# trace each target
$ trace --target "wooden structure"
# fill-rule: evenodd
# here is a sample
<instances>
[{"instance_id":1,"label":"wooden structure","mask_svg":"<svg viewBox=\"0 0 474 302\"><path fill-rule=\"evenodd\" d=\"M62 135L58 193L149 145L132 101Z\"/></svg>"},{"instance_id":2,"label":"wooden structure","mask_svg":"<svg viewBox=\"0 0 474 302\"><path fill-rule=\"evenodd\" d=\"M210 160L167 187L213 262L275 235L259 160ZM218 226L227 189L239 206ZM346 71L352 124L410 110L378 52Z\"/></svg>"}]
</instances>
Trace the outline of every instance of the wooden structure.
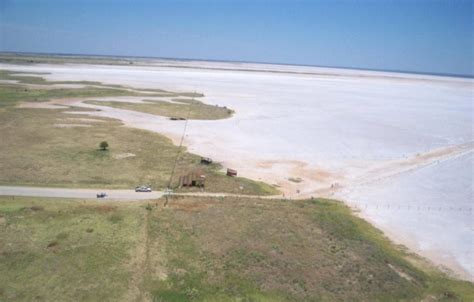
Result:
<instances>
[{"instance_id":1,"label":"wooden structure","mask_svg":"<svg viewBox=\"0 0 474 302\"><path fill-rule=\"evenodd\" d=\"M227 172L227 176L237 176L237 171L233 169L229 169L228 167Z\"/></svg>"},{"instance_id":2,"label":"wooden structure","mask_svg":"<svg viewBox=\"0 0 474 302\"><path fill-rule=\"evenodd\" d=\"M204 174L196 173L192 172L184 176L180 176L179 181L179 187L199 187L203 188L205 185L206 178Z\"/></svg>"},{"instance_id":3,"label":"wooden structure","mask_svg":"<svg viewBox=\"0 0 474 302\"><path fill-rule=\"evenodd\" d=\"M201 157L201 164L205 164L207 165L212 164L213 160L211 158L205 157Z\"/></svg>"}]
</instances>

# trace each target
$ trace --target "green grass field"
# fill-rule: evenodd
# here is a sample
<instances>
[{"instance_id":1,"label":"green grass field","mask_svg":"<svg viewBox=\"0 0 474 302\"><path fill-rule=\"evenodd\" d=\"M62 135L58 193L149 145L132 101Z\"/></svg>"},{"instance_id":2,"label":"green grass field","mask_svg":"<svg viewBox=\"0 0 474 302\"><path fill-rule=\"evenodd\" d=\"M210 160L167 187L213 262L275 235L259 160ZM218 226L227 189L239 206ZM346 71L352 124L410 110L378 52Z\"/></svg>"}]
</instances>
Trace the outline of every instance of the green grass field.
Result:
<instances>
[{"instance_id":1,"label":"green grass field","mask_svg":"<svg viewBox=\"0 0 474 302\"><path fill-rule=\"evenodd\" d=\"M142 222L142 212L137 208L116 207L94 203L79 203L75 201L68 201L36 199L19 199L11 200L2 197L0 204L0 242L0 301L94 301L105 300L112 301L123 298L127 290L126 286L134 268L128 265L130 254L138 239L136 235Z\"/></svg>"},{"instance_id":2,"label":"green grass field","mask_svg":"<svg viewBox=\"0 0 474 302\"><path fill-rule=\"evenodd\" d=\"M123 87L111 85L101 85L97 82L81 81L61 81L51 82L46 80L38 75L23 74L20 72L14 72L6 70L0 70L0 80L15 81L18 83L4 83L0 82L0 109L14 106L20 102L43 102L51 99L64 98L108 97L119 96L155 96L170 95L170 93L162 90L148 90L144 93L134 91L130 91ZM77 84L86 86L79 88L62 88L54 85L56 84ZM182 94L171 94L175 96L179 96ZM36 85L31 88L30 85Z\"/></svg>"},{"instance_id":3,"label":"green grass field","mask_svg":"<svg viewBox=\"0 0 474 302\"><path fill-rule=\"evenodd\" d=\"M377 230L361 219L352 216L349 209L337 202L326 200L289 201L236 198L206 198L176 197L171 199L165 208L161 199L148 205L144 203L121 203L50 199L0 197L0 272L0 301L7 301L283 301L473 301L474 287L471 283L451 280L439 272L423 270L412 265L406 258L413 257L395 247Z\"/></svg>"},{"instance_id":4,"label":"green grass field","mask_svg":"<svg viewBox=\"0 0 474 302\"><path fill-rule=\"evenodd\" d=\"M144 59L132 59L134 60L114 58L114 59L101 57L79 56L60 56L56 55L54 56L43 54L36 54L32 55L24 54L19 54L2 52L0 55L0 62L10 64L20 64L24 65L41 63L42 64L66 64L64 63L72 64L93 64L116 65L122 65L143 64L148 61Z\"/></svg>"},{"instance_id":5,"label":"green grass field","mask_svg":"<svg viewBox=\"0 0 474 302\"><path fill-rule=\"evenodd\" d=\"M89 101L85 103L104 106L108 106L116 108L147 113L162 116L189 119L210 120L222 119L230 117L233 113L233 111L225 107L208 105L196 100L190 99L184 99L175 99L180 104L163 101L146 101L146 103L111 102L97 101Z\"/></svg>"}]
</instances>

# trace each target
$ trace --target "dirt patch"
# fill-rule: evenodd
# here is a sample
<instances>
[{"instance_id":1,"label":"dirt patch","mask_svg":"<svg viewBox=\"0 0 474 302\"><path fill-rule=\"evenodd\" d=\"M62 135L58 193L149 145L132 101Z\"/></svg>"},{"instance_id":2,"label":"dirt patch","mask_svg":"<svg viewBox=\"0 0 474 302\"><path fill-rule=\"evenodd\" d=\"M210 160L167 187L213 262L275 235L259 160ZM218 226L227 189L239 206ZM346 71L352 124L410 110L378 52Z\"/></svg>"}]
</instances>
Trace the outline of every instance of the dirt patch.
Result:
<instances>
[{"instance_id":1,"label":"dirt patch","mask_svg":"<svg viewBox=\"0 0 474 302\"><path fill-rule=\"evenodd\" d=\"M41 211L45 209L41 206L32 206L30 207L23 207L22 210L27 211Z\"/></svg>"},{"instance_id":2,"label":"dirt patch","mask_svg":"<svg viewBox=\"0 0 474 302\"><path fill-rule=\"evenodd\" d=\"M113 158L118 159L123 159L127 158L134 157L137 155L133 153L120 153L122 154L117 154L113 155Z\"/></svg>"},{"instance_id":3,"label":"dirt patch","mask_svg":"<svg viewBox=\"0 0 474 302\"><path fill-rule=\"evenodd\" d=\"M33 206L29 208L32 210L35 211L41 211L45 209L41 206Z\"/></svg>"},{"instance_id":4,"label":"dirt patch","mask_svg":"<svg viewBox=\"0 0 474 302\"><path fill-rule=\"evenodd\" d=\"M56 252L59 250L59 245L58 241L54 241L50 242L47 246L47 248L49 251Z\"/></svg>"},{"instance_id":5,"label":"dirt patch","mask_svg":"<svg viewBox=\"0 0 474 302\"><path fill-rule=\"evenodd\" d=\"M81 127L92 127L92 125L86 124L54 124L54 127L62 128L66 128Z\"/></svg>"},{"instance_id":6,"label":"dirt patch","mask_svg":"<svg viewBox=\"0 0 474 302\"><path fill-rule=\"evenodd\" d=\"M132 276L128 284L128 289L126 295L126 301L152 301L148 293L143 291L142 290L144 279L149 273L150 266L149 263L150 243L148 234L149 222L149 212L147 211L143 218L141 227L138 236L137 243L135 248L130 256L131 261L127 264L127 268L133 271Z\"/></svg>"},{"instance_id":7,"label":"dirt patch","mask_svg":"<svg viewBox=\"0 0 474 302\"><path fill-rule=\"evenodd\" d=\"M25 102L18 105L18 108L22 108L45 109L65 109L69 107L54 104L47 102Z\"/></svg>"},{"instance_id":8,"label":"dirt patch","mask_svg":"<svg viewBox=\"0 0 474 302\"><path fill-rule=\"evenodd\" d=\"M404 272L400 269L391 264L388 264L389 267L394 271L401 277L407 280L408 281L413 281L413 278Z\"/></svg>"},{"instance_id":9,"label":"dirt patch","mask_svg":"<svg viewBox=\"0 0 474 302\"><path fill-rule=\"evenodd\" d=\"M65 121L70 121L85 122L98 123L102 123L106 121L104 120L88 118L81 118L71 117L69 118L60 119L58 120Z\"/></svg>"},{"instance_id":10,"label":"dirt patch","mask_svg":"<svg viewBox=\"0 0 474 302\"><path fill-rule=\"evenodd\" d=\"M248 172L246 176L252 179L257 178L265 182L276 184L285 197L298 198L308 198L314 195L318 195L321 190L328 190L334 182L340 182L344 180L344 175L338 172L330 171L318 166L312 166L305 162L293 160L267 160L256 162L252 171ZM281 175L287 175L283 180Z\"/></svg>"}]
</instances>

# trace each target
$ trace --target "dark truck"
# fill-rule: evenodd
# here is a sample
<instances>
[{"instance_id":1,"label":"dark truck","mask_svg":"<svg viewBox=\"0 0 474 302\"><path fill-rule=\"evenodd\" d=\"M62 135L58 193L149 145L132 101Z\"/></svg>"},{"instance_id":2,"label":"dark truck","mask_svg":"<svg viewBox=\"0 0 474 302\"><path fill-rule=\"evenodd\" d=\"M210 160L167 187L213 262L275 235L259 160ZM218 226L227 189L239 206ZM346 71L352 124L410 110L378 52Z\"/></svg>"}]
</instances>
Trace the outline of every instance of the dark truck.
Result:
<instances>
[{"instance_id":1,"label":"dark truck","mask_svg":"<svg viewBox=\"0 0 474 302\"><path fill-rule=\"evenodd\" d=\"M207 165L212 164L213 160L211 158L207 157L201 157L201 164L203 164Z\"/></svg>"}]
</instances>

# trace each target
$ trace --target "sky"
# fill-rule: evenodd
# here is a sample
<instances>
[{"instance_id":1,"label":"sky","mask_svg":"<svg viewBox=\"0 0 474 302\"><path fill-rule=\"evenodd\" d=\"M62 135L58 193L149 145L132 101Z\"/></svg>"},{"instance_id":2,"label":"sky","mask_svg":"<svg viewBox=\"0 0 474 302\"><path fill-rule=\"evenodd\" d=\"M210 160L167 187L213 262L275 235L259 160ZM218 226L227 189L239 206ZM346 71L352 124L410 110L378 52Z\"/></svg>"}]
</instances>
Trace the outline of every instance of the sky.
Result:
<instances>
[{"instance_id":1,"label":"sky","mask_svg":"<svg viewBox=\"0 0 474 302\"><path fill-rule=\"evenodd\" d=\"M137 56L259 62L326 66L467 75L474 76L474 44L473 7L474 1L450 0L397 0L351 1L245 0L238 1L224 0L154 1L134 0L0 0L0 51L83 54Z\"/></svg>"}]
</instances>

